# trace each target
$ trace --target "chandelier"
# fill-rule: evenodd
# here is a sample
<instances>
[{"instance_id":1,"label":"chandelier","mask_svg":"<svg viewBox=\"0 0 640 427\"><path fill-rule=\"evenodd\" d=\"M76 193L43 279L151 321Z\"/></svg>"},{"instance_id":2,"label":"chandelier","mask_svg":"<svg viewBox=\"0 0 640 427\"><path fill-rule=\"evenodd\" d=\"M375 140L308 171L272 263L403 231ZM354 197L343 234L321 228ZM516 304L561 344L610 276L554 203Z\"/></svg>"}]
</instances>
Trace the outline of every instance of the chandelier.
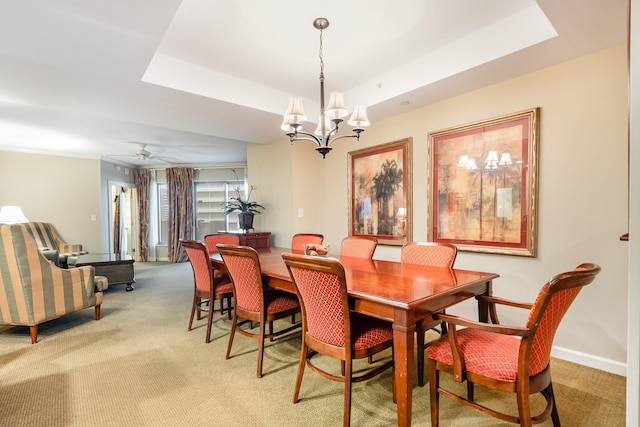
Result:
<instances>
[{"instance_id":1,"label":"chandelier","mask_svg":"<svg viewBox=\"0 0 640 427\"><path fill-rule=\"evenodd\" d=\"M289 103L281 128L290 139L291 145L295 141L307 140L315 142L317 151L325 158L326 154L331 150L333 141L344 138L355 138L359 140L360 134L370 123L367 118L366 107L362 105L356 105L348 124L352 126L354 134L337 136L342 118L349 114L344 101L344 93L337 91L331 92L328 105L325 110L324 77L323 44L322 31L329 26L329 21L324 18L316 18L313 23L314 27L320 31L320 47L319 51L320 65L320 116L317 129L312 133L302 130L302 122L307 120L303 107L302 98L294 96L290 98Z\"/></svg>"}]
</instances>

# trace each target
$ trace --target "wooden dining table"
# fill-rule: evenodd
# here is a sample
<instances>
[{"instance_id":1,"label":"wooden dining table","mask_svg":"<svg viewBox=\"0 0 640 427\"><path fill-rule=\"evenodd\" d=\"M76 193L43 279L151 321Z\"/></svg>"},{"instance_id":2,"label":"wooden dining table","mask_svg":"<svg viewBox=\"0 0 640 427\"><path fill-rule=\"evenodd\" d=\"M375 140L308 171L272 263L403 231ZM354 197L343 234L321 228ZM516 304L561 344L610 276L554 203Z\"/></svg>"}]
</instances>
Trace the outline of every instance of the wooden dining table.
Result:
<instances>
[{"instance_id":1,"label":"wooden dining table","mask_svg":"<svg viewBox=\"0 0 640 427\"><path fill-rule=\"evenodd\" d=\"M428 322L433 314L464 300L480 295L490 295L492 291L492 280L500 276L494 273L421 266L389 261L336 256L344 266L349 296L353 299L353 307L354 311L386 320L392 322L398 426L411 426L414 354L416 322L422 321ZM268 286L282 290L295 293L294 285L281 255L292 250L273 247L258 250L262 273ZM211 254L211 261L214 268L225 270L220 254ZM479 319L486 320L486 310L479 306Z\"/></svg>"}]
</instances>

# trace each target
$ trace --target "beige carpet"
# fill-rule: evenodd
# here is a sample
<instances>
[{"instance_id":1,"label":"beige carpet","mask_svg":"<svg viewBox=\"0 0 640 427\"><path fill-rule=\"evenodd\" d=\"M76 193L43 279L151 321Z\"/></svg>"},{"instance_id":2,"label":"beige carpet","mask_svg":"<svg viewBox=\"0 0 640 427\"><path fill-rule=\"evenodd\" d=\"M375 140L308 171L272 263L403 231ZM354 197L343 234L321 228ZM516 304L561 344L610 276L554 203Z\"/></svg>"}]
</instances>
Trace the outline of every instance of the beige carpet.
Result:
<instances>
[{"instance_id":1,"label":"beige carpet","mask_svg":"<svg viewBox=\"0 0 640 427\"><path fill-rule=\"evenodd\" d=\"M341 384L324 379L307 369L303 380L300 403L293 405L291 401L299 351L299 331L266 346L263 379L255 378L257 341L236 334L231 360L224 360L230 321L217 315L210 344L204 343L205 321L200 321L194 330L186 332L192 296L192 274L189 264L136 264L136 291L126 293L123 285L112 286L104 296L101 321L94 321L94 309L87 309L44 324L40 328L39 343L30 345L28 328L0 326L0 426L171 426L194 425L219 426L339 426L342 421L343 388ZM625 378L554 359L552 365L554 385L563 426L624 426ZM396 409L391 397L391 375L389 371L376 379L354 385L352 401L352 426L392 426L396 424ZM441 397L441 426L485 426L508 425L457 404ZM429 394L427 386L414 388L413 425L429 426ZM516 408L513 396L486 392L477 387L477 399L502 408Z\"/></svg>"}]
</instances>

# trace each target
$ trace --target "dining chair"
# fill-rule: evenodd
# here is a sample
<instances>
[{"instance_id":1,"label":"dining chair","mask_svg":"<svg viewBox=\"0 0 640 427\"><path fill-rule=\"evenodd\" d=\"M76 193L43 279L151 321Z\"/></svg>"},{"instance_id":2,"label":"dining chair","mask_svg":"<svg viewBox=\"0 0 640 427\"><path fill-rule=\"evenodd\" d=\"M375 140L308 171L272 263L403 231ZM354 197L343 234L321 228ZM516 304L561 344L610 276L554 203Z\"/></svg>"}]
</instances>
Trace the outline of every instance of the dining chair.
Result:
<instances>
[{"instance_id":1,"label":"dining chair","mask_svg":"<svg viewBox=\"0 0 640 427\"><path fill-rule=\"evenodd\" d=\"M457 255L457 247L451 244L430 242L409 242L404 244L401 250L401 264L413 264L425 266L448 268L453 268L454 263ZM445 323L440 321L432 321L425 324L423 320L416 324L416 333L418 364L418 383L420 387L424 386L425 349L429 346L432 341L425 343L426 331L430 329L436 331L443 337L447 332Z\"/></svg>"},{"instance_id":2,"label":"dining chair","mask_svg":"<svg viewBox=\"0 0 640 427\"><path fill-rule=\"evenodd\" d=\"M377 239L365 236L350 236L344 238L341 243L340 256L345 257L363 258L370 259L373 257L377 244Z\"/></svg>"},{"instance_id":3,"label":"dining chair","mask_svg":"<svg viewBox=\"0 0 640 427\"><path fill-rule=\"evenodd\" d=\"M203 312L207 312L207 328L205 342L209 343L210 339L213 315L215 311L215 300L219 301L219 311L222 315L225 312L224 301L227 300L227 315L230 320L232 307L231 300L233 293L233 286L227 277L214 277L214 272L209 258L210 254L205 244L199 241L193 240L183 240L181 243L188 257L193 271L194 281L194 295L188 328L189 332L192 328L194 316L197 312L197 320L200 320Z\"/></svg>"},{"instance_id":4,"label":"dining chair","mask_svg":"<svg viewBox=\"0 0 640 427\"><path fill-rule=\"evenodd\" d=\"M564 315L583 287L591 283L599 272L601 267L586 262L571 271L556 275L542 286L533 304L520 303L492 296L477 296L480 312L486 312L491 323L478 322L451 315L437 314L438 319L448 322L448 337L442 337L428 348L428 365L430 386L431 426L439 426L439 396L442 395L501 420L527 426L539 423L551 417L554 427L560 427L560 422L552 385L549 363L554 335ZM503 413L474 401L474 384L479 384L493 390L516 393L518 416ZM502 305L530 310L524 326L507 326L499 324L496 305ZM439 381L440 371L452 374L455 382L467 381L467 398L441 387ZM532 417L530 403L530 394L541 393L546 401L546 408L539 414ZM458 330L460 325L465 329Z\"/></svg>"},{"instance_id":5,"label":"dining chair","mask_svg":"<svg viewBox=\"0 0 640 427\"><path fill-rule=\"evenodd\" d=\"M238 234L218 233L213 234L209 234L204 236L204 241L210 254L215 254L219 252L216 246L218 243L225 244L236 245L236 246L240 244L240 239ZM227 273L214 268L214 277L228 277Z\"/></svg>"},{"instance_id":6,"label":"dining chair","mask_svg":"<svg viewBox=\"0 0 640 427\"><path fill-rule=\"evenodd\" d=\"M301 321L273 333L273 321L300 313L300 305L296 296L292 294L270 288L264 284L258 254L255 249L245 246L218 244L217 246L232 282L235 304L231 330L225 359L229 359L233 343L235 332L251 338L258 339L259 345L258 349L257 378L262 377L262 369L265 337L271 339L301 327ZM253 322L257 322L259 329L258 333L250 332L253 327ZM269 331L264 330L268 323ZM243 328L247 323L249 328ZM244 320L238 321L238 317Z\"/></svg>"},{"instance_id":7,"label":"dining chair","mask_svg":"<svg viewBox=\"0 0 640 427\"><path fill-rule=\"evenodd\" d=\"M315 244L322 244L324 237L322 234L304 233L297 233L292 238L291 249L293 253L297 253L301 254L304 252L303 245L308 243Z\"/></svg>"},{"instance_id":8,"label":"dining chair","mask_svg":"<svg viewBox=\"0 0 640 427\"><path fill-rule=\"evenodd\" d=\"M344 268L338 260L331 258L321 258L288 253L282 255L295 287L302 309L302 345L293 398L293 404L298 402L300 389L306 364L313 371L328 379L344 383L344 398L343 425L348 426L350 422L352 383L367 380L393 367L393 359L367 370L361 374L353 377L353 360L366 358L393 346L393 331L390 323L376 318L353 312L350 309ZM313 363L312 359L317 353L341 360L341 374L337 375Z\"/></svg>"}]
</instances>

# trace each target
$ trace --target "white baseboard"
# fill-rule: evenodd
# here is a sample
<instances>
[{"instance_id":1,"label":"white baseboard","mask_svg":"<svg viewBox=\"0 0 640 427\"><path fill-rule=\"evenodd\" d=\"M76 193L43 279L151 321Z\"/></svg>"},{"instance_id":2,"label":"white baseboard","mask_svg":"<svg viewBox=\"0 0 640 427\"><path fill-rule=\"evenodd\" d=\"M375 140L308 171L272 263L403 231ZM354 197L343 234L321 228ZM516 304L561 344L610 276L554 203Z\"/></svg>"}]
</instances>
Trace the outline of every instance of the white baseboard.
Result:
<instances>
[{"instance_id":1,"label":"white baseboard","mask_svg":"<svg viewBox=\"0 0 640 427\"><path fill-rule=\"evenodd\" d=\"M551 353L552 357L568 361L622 376L627 376L627 365L624 363L605 358L560 347L553 346Z\"/></svg>"}]
</instances>

